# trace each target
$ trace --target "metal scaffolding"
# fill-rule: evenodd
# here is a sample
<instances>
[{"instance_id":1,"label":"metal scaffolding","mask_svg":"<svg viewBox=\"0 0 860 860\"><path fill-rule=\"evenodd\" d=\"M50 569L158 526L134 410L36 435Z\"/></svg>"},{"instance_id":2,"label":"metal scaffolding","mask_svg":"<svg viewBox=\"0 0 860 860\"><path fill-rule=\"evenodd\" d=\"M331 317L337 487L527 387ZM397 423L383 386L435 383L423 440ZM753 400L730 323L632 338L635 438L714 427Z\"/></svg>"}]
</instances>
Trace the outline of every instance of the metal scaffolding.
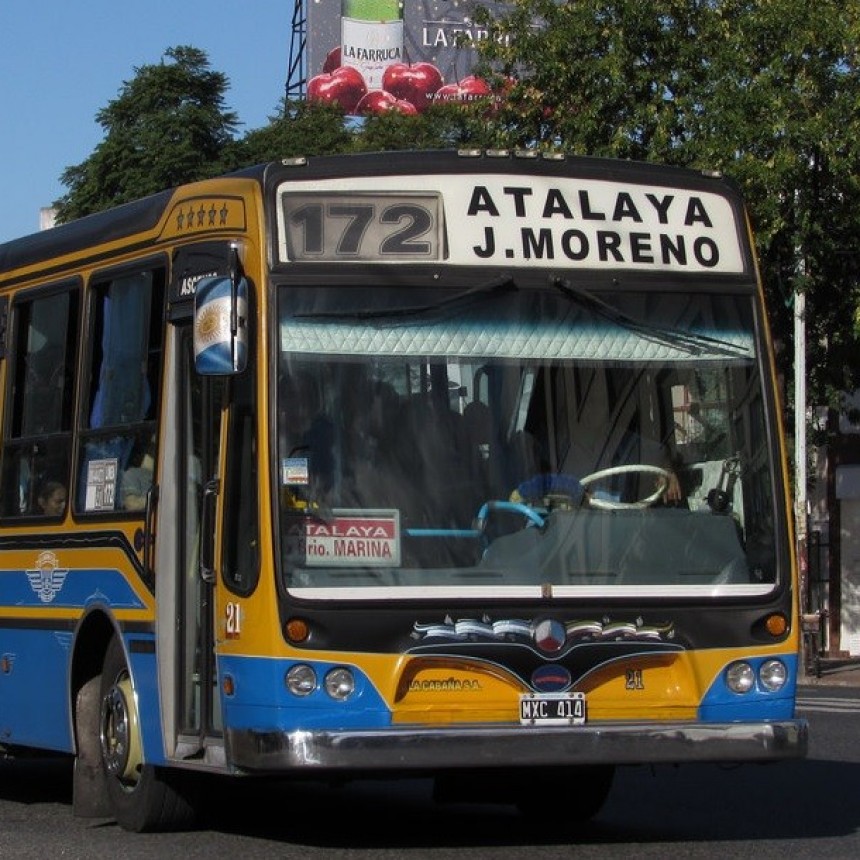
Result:
<instances>
[{"instance_id":1,"label":"metal scaffolding","mask_svg":"<svg viewBox=\"0 0 860 860\"><path fill-rule=\"evenodd\" d=\"M287 75L285 93L287 101L300 99L304 97L307 77L306 54L307 32L307 19L304 0L295 0L292 20L291 35L289 47Z\"/></svg>"}]
</instances>

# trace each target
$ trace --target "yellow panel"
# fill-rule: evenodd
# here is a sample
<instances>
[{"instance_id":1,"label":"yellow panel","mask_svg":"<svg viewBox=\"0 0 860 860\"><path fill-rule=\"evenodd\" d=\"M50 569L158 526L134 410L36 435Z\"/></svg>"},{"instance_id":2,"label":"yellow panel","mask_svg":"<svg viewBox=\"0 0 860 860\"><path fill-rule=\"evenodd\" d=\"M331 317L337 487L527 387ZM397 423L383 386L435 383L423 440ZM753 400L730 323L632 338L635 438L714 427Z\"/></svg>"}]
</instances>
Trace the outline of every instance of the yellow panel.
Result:
<instances>
[{"instance_id":1,"label":"yellow panel","mask_svg":"<svg viewBox=\"0 0 860 860\"><path fill-rule=\"evenodd\" d=\"M695 718L703 690L695 678L690 653L645 656L627 659L602 667L585 677L574 689L586 693L589 720L646 719L650 720L691 719Z\"/></svg>"},{"instance_id":2,"label":"yellow panel","mask_svg":"<svg viewBox=\"0 0 860 860\"><path fill-rule=\"evenodd\" d=\"M202 196L183 199L175 204L170 213L161 234L160 239L170 239L220 231L243 232L247 229L245 203L242 198L227 196Z\"/></svg>"},{"instance_id":3,"label":"yellow panel","mask_svg":"<svg viewBox=\"0 0 860 860\"><path fill-rule=\"evenodd\" d=\"M480 722L517 721L519 694L527 690L518 679L496 667L477 662L433 657L414 659L405 664L397 685L392 718L393 722L423 723Z\"/></svg>"},{"instance_id":4,"label":"yellow panel","mask_svg":"<svg viewBox=\"0 0 860 860\"><path fill-rule=\"evenodd\" d=\"M586 694L589 722L617 720L655 721L696 720L702 698L729 662L751 657L751 648L649 655L619 661L599 668L582 679L573 689ZM399 672L392 705L393 722L436 724L504 721L517 722L519 718L519 695L527 690L519 679L499 668L476 661L429 657L404 661ZM787 647L783 644L755 649L756 656L784 655Z\"/></svg>"}]
</instances>

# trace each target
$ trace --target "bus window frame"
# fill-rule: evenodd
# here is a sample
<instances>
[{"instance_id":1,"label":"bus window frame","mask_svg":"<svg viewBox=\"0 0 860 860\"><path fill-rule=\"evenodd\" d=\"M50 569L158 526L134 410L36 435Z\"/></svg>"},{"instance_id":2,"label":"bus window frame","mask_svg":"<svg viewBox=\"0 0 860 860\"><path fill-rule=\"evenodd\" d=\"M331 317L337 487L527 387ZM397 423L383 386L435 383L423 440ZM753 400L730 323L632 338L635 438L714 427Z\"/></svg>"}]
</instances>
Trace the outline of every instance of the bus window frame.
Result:
<instances>
[{"instance_id":1,"label":"bus window frame","mask_svg":"<svg viewBox=\"0 0 860 860\"><path fill-rule=\"evenodd\" d=\"M265 419L261 413L261 386L259 378L260 357L257 353L260 341L254 324L248 324L247 364L240 373L223 377L226 382L226 396L229 412L224 430L226 443L223 452L223 469L220 490L220 523L239 520L243 513L251 517L245 549L248 554L244 560L251 561L241 578L231 577L228 569L229 563L239 563L242 549L239 544L240 530L223 530L215 555L220 561L220 581L229 592L241 597L249 597L260 584L263 561L261 550L262 516L261 506L263 498L262 484L257 473L249 474L241 469L236 459L250 454L250 462L259 465L261 422ZM245 276L247 283L247 320L256 320L259 306L256 298L256 287L250 277ZM238 434L252 446L249 453L237 447L235 438ZM246 434L240 424L248 418L251 422L250 431ZM249 402L239 402L246 396ZM266 406L266 412L275 412ZM267 461L272 459L266 452ZM245 393L237 396L239 390Z\"/></svg>"},{"instance_id":2,"label":"bus window frame","mask_svg":"<svg viewBox=\"0 0 860 860\"><path fill-rule=\"evenodd\" d=\"M83 499L86 491L85 471L85 448L88 440L98 440L106 435L120 435L137 438L148 432L157 440L158 436L164 383L164 353L171 271L170 259L167 253L158 253L92 272L87 279L84 299L82 337L87 343L78 358L79 385L70 499L72 513L75 518L96 519L143 518L144 510L124 510L118 497L112 510L86 510ZM150 291L150 314L156 307L159 315L156 322L151 314L149 321L149 336L153 331L153 326L157 321L160 345L157 372L154 377L155 384L150 392L152 417L129 423L115 424L97 428L91 427L91 416L98 380L93 378L93 364L96 348L101 349L101 340L96 341L95 325L100 313L96 305L101 290L117 279L145 273L154 273L162 272L160 301L155 303ZM157 475L157 450L153 450L154 469L151 486L155 486ZM121 479L117 476L117 490ZM157 288L153 278L153 291Z\"/></svg>"},{"instance_id":3,"label":"bus window frame","mask_svg":"<svg viewBox=\"0 0 860 860\"><path fill-rule=\"evenodd\" d=\"M11 523L34 520L62 520L69 509L68 495L76 449L75 431L80 357L81 332L84 316L84 297L83 280L78 274L53 281L20 288L8 297L3 297L7 309L2 358L6 363L6 380L4 394L3 434L0 443L0 489L5 490L5 472L10 451L40 444L40 440L50 440L52 447L62 438L66 439L66 464L64 476L57 476L67 490L66 507L61 515L55 516L34 512L4 513L0 508L0 522ZM17 392L19 365L27 356L18 343L21 306L32 304L42 299L66 293L76 305L75 318L71 325L66 325L66 356L72 350L70 368L66 373L71 376L72 390L68 397L69 407L65 427L50 433L24 435L19 432L23 421L23 404L24 392ZM18 435L12 435L12 428L18 426Z\"/></svg>"}]
</instances>

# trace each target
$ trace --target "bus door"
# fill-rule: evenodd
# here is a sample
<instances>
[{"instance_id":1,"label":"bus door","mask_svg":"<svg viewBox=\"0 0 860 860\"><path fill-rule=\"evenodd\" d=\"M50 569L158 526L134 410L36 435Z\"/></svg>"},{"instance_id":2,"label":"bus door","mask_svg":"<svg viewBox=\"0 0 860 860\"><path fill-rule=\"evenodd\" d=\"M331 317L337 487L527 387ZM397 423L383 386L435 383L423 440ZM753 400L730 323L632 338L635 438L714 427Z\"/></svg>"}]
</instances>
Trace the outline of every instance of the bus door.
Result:
<instances>
[{"instance_id":1,"label":"bus door","mask_svg":"<svg viewBox=\"0 0 860 860\"><path fill-rule=\"evenodd\" d=\"M223 469L221 445L226 383L225 377L200 375L195 370L191 302L182 300L193 291L193 282L202 275L226 268L227 250L225 243L208 243L178 252L174 261L171 308L167 325L164 391L160 446L161 450L155 548L159 681L165 751L169 758L219 765L223 760L222 727L215 666L214 641L214 578L204 548L212 545L215 505Z\"/></svg>"},{"instance_id":2,"label":"bus door","mask_svg":"<svg viewBox=\"0 0 860 860\"><path fill-rule=\"evenodd\" d=\"M221 724L215 687L213 623L213 584L210 577L201 575L200 551L208 493L212 493L218 478L224 380L195 374L190 324L170 324L168 328L164 410L161 434L161 467L154 548L160 689L164 738L168 757L183 759L206 756L209 740L220 736Z\"/></svg>"}]
</instances>

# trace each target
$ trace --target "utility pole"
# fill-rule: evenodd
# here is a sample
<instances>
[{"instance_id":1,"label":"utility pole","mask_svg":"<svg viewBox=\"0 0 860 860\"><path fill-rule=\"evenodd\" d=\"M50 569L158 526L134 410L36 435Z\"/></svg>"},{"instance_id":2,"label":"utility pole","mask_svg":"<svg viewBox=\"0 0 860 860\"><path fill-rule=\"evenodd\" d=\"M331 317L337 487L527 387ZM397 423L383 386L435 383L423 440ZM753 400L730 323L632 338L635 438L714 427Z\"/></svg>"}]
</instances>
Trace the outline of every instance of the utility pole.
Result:
<instances>
[{"instance_id":1,"label":"utility pole","mask_svg":"<svg viewBox=\"0 0 860 860\"><path fill-rule=\"evenodd\" d=\"M807 496L807 409L806 386L806 298L803 289L794 293L794 391L795 413L794 430L795 464L795 520L797 545L803 593L806 593L807 561L806 554L808 505ZM802 276L804 270L802 261L799 268Z\"/></svg>"},{"instance_id":2,"label":"utility pole","mask_svg":"<svg viewBox=\"0 0 860 860\"><path fill-rule=\"evenodd\" d=\"M794 505L796 544L800 581L801 612L807 612L808 576L807 535L807 408L806 369L806 265L801 227L803 223L800 188L796 188L794 193L795 245L795 269L796 283L793 295L794 349L794 440L795 462Z\"/></svg>"},{"instance_id":3,"label":"utility pole","mask_svg":"<svg viewBox=\"0 0 860 860\"><path fill-rule=\"evenodd\" d=\"M808 525L807 458L806 318L806 301L805 284L806 266L801 243L797 244L797 277L800 287L794 291L793 317L794 325L794 447L795 451L794 510L797 561L799 569L799 593L801 630L802 634L801 653L805 670L820 673L820 658L823 634L820 607L810 605L809 583Z\"/></svg>"}]
</instances>

